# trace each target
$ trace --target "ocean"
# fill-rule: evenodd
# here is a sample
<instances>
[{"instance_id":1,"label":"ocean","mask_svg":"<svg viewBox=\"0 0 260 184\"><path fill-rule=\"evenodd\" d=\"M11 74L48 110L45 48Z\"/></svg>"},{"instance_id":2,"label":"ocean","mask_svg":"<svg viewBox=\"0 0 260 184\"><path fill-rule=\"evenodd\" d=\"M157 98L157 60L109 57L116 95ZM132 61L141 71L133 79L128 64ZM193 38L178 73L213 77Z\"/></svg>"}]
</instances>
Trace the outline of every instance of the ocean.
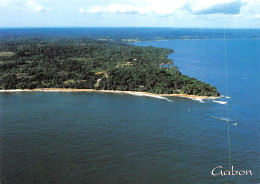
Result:
<instances>
[{"instance_id":1,"label":"ocean","mask_svg":"<svg viewBox=\"0 0 260 184\"><path fill-rule=\"evenodd\" d=\"M213 38L211 39L180 39L164 41L150 41L133 43L138 46L153 46L173 49L175 52L169 56L179 68L182 73L188 75L215 86L224 97L216 100L229 103L220 103L209 100L204 102L178 97L167 97L169 100L143 96L86 92L30 92L0 93L0 118L1 184L44 183L63 183L112 184L116 183L137 184L206 184L210 183L251 184L260 182L260 103L258 95L260 94L260 39L238 38ZM229 121L230 151L230 162L236 170L251 170L253 175L241 176L211 176L212 169L218 166L223 166L223 171L229 169L229 156L228 123Z\"/></svg>"}]
</instances>

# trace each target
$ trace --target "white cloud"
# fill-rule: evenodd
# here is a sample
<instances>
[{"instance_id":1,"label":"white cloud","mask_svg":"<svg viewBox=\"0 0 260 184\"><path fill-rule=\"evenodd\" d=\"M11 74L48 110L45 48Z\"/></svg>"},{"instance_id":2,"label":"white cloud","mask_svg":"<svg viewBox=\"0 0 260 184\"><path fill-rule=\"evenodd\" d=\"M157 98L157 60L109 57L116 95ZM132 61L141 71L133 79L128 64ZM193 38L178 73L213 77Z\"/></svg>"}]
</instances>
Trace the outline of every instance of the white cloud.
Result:
<instances>
[{"instance_id":1,"label":"white cloud","mask_svg":"<svg viewBox=\"0 0 260 184\"><path fill-rule=\"evenodd\" d=\"M260 14L260 1L258 0L244 0L243 2L247 3L243 6L242 7L240 13L245 14Z\"/></svg>"},{"instance_id":2,"label":"white cloud","mask_svg":"<svg viewBox=\"0 0 260 184\"><path fill-rule=\"evenodd\" d=\"M112 4L106 7L100 6L96 6L89 10L87 11L90 13L128 13L145 14L149 15L151 14L164 15L168 15L173 14L176 9L175 7L169 7L162 4L156 4L153 4L145 6L135 6L128 4Z\"/></svg>"},{"instance_id":3,"label":"white cloud","mask_svg":"<svg viewBox=\"0 0 260 184\"><path fill-rule=\"evenodd\" d=\"M28 19L42 20L46 18L46 25L51 24L48 22L55 22L51 19L56 16L57 19L54 24L56 25L59 21L66 25L68 24L73 25L81 21L83 26L89 25L110 26L146 26L189 27L203 27L207 26L216 27L259 27L260 9L260 0L105 0L77 0L73 1L55 0L0 0L0 16L6 16L6 24L10 24L9 22L17 20L19 18L23 20ZM52 18L47 18L39 13L34 12L44 12L52 10L50 9L56 10L51 13ZM91 17L91 19L86 23L86 17ZM79 13L88 15L85 16L79 16ZM3 21L0 21L0 25L4 25ZM230 6L234 4L238 6ZM68 19L72 22L67 21Z\"/></svg>"},{"instance_id":4,"label":"white cloud","mask_svg":"<svg viewBox=\"0 0 260 184\"><path fill-rule=\"evenodd\" d=\"M167 25L184 25L189 27L198 25L203 26L207 25L213 27L237 27L241 26L241 23L248 23L244 25L250 26L254 25L259 19L260 11L260 0L120 0L108 0L106 6L103 4L97 4L97 6L93 6L88 9L83 10L87 13L98 14L111 14L107 16L111 16L113 14L119 18L122 17L126 17L123 14L132 14L131 17L137 16L140 19L150 18L151 21L160 23L165 21ZM147 16L138 16L140 15L149 15ZM112 1L114 3L108 3ZM260 25L255 25L258 27ZM118 14L121 14L119 17Z\"/></svg>"},{"instance_id":5,"label":"white cloud","mask_svg":"<svg viewBox=\"0 0 260 184\"><path fill-rule=\"evenodd\" d=\"M41 4L36 2L32 0L28 0L30 1L25 2L25 7L36 11L51 11L51 9L49 8L43 8Z\"/></svg>"},{"instance_id":6,"label":"white cloud","mask_svg":"<svg viewBox=\"0 0 260 184\"><path fill-rule=\"evenodd\" d=\"M210 8L210 7L220 4L230 3L235 1L237 0L189 0L188 3L190 3L192 7L192 10L195 11L199 11Z\"/></svg>"},{"instance_id":7,"label":"white cloud","mask_svg":"<svg viewBox=\"0 0 260 184\"><path fill-rule=\"evenodd\" d=\"M96 6L89 10L88 12L91 13L102 13L100 12L105 13L136 13L134 12L142 13L140 12L139 12L138 8L131 5L119 4L114 3L114 4L109 5L108 7Z\"/></svg>"},{"instance_id":8,"label":"white cloud","mask_svg":"<svg viewBox=\"0 0 260 184\"><path fill-rule=\"evenodd\" d=\"M0 0L0 7L3 6L7 6L9 4L9 0Z\"/></svg>"},{"instance_id":9,"label":"white cloud","mask_svg":"<svg viewBox=\"0 0 260 184\"><path fill-rule=\"evenodd\" d=\"M254 17L258 19L260 19L260 14L256 14Z\"/></svg>"},{"instance_id":10,"label":"white cloud","mask_svg":"<svg viewBox=\"0 0 260 184\"><path fill-rule=\"evenodd\" d=\"M161 1L155 0L151 0L149 1L145 0L141 0L138 2L132 1L132 2L128 4L124 4L114 3L107 6L96 6L87 11L90 13L131 13L142 14L146 14L150 15L151 14L164 15L168 15L172 14L186 4L187 0L182 1L178 1L160 0Z\"/></svg>"},{"instance_id":11,"label":"white cloud","mask_svg":"<svg viewBox=\"0 0 260 184\"><path fill-rule=\"evenodd\" d=\"M83 9L80 9L79 12L81 13L85 13L87 11Z\"/></svg>"},{"instance_id":12,"label":"white cloud","mask_svg":"<svg viewBox=\"0 0 260 184\"><path fill-rule=\"evenodd\" d=\"M96 6L88 10L87 12L92 13L129 13L144 14L151 15L149 14L164 15L172 15L176 13L178 11L190 11L191 13L199 11L202 11L214 6L222 4L228 4L234 2L240 2L240 0L182 0L137 0L131 0L133 1L126 3L128 4L113 3L107 6ZM257 1L255 0L241 0L242 1Z\"/></svg>"}]
</instances>

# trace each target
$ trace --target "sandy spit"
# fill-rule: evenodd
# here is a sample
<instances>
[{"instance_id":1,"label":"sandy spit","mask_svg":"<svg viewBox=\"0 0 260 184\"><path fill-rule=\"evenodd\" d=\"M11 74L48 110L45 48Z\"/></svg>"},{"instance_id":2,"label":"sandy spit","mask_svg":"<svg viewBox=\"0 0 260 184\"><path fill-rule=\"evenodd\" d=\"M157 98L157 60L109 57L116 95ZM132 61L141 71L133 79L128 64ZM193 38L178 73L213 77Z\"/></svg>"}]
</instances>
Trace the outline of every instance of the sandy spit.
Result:
<instances>
[{"instance_id":1,"label":"sandy spit","mask_svg":"<svg viewBox=\"0 0 260 184\"><path fill-rule=\"evenodd\" d=\"M179 94L157 94L145 92L129 91L110 90L104 90L86 89L79 89L61 88L38 88L36 89L22 89L4 90L0 90L0 94L2 92L96 92L109 93L113 93L128 94L142 96L150 96L167 97L171 97L169 96L176 97L192 98L197 99L216 99L220 97L199 96L195 95Z\"/></svg>"}]
</instances>

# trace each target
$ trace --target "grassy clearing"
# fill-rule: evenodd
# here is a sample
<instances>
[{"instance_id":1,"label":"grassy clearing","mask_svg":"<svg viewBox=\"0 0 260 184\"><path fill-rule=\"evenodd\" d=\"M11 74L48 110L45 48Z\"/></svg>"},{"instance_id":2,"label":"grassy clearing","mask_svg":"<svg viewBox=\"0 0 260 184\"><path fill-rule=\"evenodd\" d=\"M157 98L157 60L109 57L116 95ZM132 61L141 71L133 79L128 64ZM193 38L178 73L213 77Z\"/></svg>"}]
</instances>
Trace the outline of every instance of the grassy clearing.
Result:
<instances>
[{"instance_id":1,"label":"grassy clearing","mask_svg":"<svg viewBox=\"0 0 260 184\"><path fill-rule=\"evenodd\" d=\"M0 56L13 56L15 53L8 51L0 51Z\"/></svg>"}]
</instances>

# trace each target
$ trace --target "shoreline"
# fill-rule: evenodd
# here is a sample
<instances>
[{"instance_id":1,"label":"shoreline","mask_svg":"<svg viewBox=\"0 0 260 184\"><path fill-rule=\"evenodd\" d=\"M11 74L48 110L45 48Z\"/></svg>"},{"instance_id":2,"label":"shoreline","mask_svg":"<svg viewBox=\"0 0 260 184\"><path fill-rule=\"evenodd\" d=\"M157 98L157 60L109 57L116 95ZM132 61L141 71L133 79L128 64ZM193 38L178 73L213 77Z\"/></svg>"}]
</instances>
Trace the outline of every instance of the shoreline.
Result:
<instances>
[{"instance_id":1,"label":"shoreline","mask_svg":"<svg viewBox=\"0 0 260 184\"><path fill-rule=\"evenodd\" d=\"M180 97L194 99L216 99L222 97L212 96L200 96L196 95L178 94L156 94L147 92L131 91L110 90L104 90L86 89L81 89L63 88L39 88L35 89L20 89L4 90L0 90L0 93L9 92L91 92L110 93L114 93L127 94L141 96L160 97Z\"/></svg>"}]
</instances>

